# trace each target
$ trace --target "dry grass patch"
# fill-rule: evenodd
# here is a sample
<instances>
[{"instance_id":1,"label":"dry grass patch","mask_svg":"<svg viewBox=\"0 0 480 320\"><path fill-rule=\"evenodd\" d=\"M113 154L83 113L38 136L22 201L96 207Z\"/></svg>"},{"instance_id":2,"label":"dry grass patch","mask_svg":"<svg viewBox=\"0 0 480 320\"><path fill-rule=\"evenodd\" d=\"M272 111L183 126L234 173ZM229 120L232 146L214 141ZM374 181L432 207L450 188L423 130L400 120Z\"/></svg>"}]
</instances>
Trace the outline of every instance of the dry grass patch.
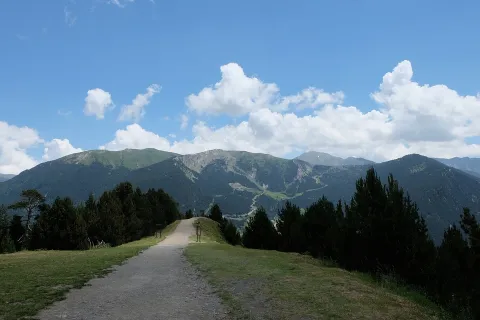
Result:
<instances>
[{"instance_id":1,"label":"dry grass patch","mask_svg":"<svg viewBox=\"0 0 480 320\"><path fill-rule=\"evenodd\" d=\"M270 251L252 250L221 244L191 244L186 251L186 255L208 278L217 289L231 310L232 315L237 319L397 319L402 320L425 319L444 319L443 315L439 308L417 293L398 288L398 290L382 287L365 275L333 267L307 256Z\"/></svg>"}]
</instances>

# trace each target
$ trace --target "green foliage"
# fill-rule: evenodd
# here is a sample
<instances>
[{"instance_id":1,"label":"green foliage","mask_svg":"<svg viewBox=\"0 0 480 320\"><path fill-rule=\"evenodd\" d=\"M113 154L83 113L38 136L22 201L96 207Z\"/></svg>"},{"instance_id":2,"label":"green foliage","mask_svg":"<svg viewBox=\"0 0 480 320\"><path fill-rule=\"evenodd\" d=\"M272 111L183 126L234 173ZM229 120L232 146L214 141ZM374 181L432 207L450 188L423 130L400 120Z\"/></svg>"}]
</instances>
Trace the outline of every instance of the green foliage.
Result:
<instances>
[{"instance_id":1,"label":"green foliage","mask_svg":"<svg viewBox=\"0 0 480 320\"><path fill-rule=\"evenodd\" d=\"M221 229L224 237L227 242L232 245L237 245L241 244L241 236L237 228L231 221L224 218L224 219L221 225Z\"/></svg>"},{"instance_id":2,"label":"green foliage","mask_svg":"<svg viewBox=\"0 0 480 320\"><path fill-rule=\"evenodd\" d=\"M276 230L272 222L268 217L264 208L260 206L249 219L246 226L242 236L242 242L244 246L248 248L259 249L264 249L271 250L277 248L278 235Z\"/></svg>"},{"instance_id":3,"label":"green foliage","mask_svg":"<svg viewBox=\"0 0 480 320\"><path fill-rule=\"evenodd\" d=\"M30 244L29 243L32 231L31 225L33 219L37 213L45 203L45 196L41 195L39 191L34 189L28 189L21 192L21 199L7 208L14 210L20 210L25 211L26 215L25 230L24 234L17 239L17 241L26 247Z\"/></svg>"},{"instance_id":4,"label":"green foliage","mask_svg":"<svg viewBox=\"0 0 480 320\"><path fill-rule=\"evenodd\" d=\"M10 253L15 251L15 248L14 243L10 234L10 221L9 217L7 213L6 207L2 206L0 206L0 253Z\"/></svg>"},{"instance_id":5,"label":"green foliage","mask_svg":"<svg viewBox=\"0 0 480 320\"><path fill-rule=\"evenodd\" d=\"M237 245L241 243L241 237L239 232L237 228L231 221L224 217L219 205L215 203L211 208L209 212L208 218L218 223L221 231L222 235L226 242L232 245Z\"/></svg>"},{"instance_id":6,"label":"green foliage","mask_svg":"<svg viewBox=\"0 0 480 320\"><path fill-rule=\"evenodd\" d=\"M339 203L336 209L333 204L324 197L307 208L304 215L303 228L306 239L307 249L314 257L319 257L327 259L340 259L342 255L342 246L344 238L341 233L341 227L343 226L344 220L341 203Z\"/></svg>"},{"instance_id":7,"label":"green foliage","mask_svg":"<svg viewBox=\"0 0 480 320\"><path fill-rule=\"evenodd\" d=\"M305 251L305 234L303 228L303 219L299 208L295 205L288 201L287 201L281 210L279 210L278 217L276 224L276 228L278 232L279 247L282 251L301 252Z\"/></svg>"},{"instance_id":8,"label":"green foliage","mask_svg":"<svg viewBox=\"0 0 480 320\"><path fill-rule=\"evenodd\" d=\"M193 218L193 213L191 209L188 209L185 214L185 219L188 219Z\"/></svg>"},{"instance_id":9,"label":"green foliage","mask_svg":"<svg viewBox=\"0 0 480 320\"><path fill-rule=\"evenodd\" d=\"M31 211L38 210L39 214L36 218L29 236L30 240L25 248L36 249L71 250L94 248L107 245L116 246L152 235L157 229L162 228L176 220L180 217L177 204L172 198L161 189L157 190L151 189L144 193L139 189L134 189L130 183L126 182L117 185L113 190L104 192L97 201L92 194L88 197L87 201L76 206L70 198L56 198L51 205L32 201L17 203L11 207L20 208L26 208ZM16 249L20 250L25 243L21 241L26 229L20 216L14 216L9 229L10 237L14 242ZM30 190L28 194L36 194Z\"/></svg>"},{"instance_id":10,"label":"green foliage","mask_svg":"<svg viewBox=\"0 0 480 320\"><path fill-rule=\"evenodd\" d=\"M223 214L218 204L214 204L210 210L208 217L209 218L219 223L221 223L223 219Z\"/></svg>"},{"instance_id":11,"label":"green foliage","mask_svg":"<svg viewBox=\"0 0 480 320\"><path fill-rule=\"evenodd\" d=\"M23 236L25 233L25 228L23 225L22 221L22 217L18 215L14 215L12 218L10 225L10 235L14 244L15 250L15 251L19 251L22 250L23 246L21 240Z\"/></svg>"},{"instance_id":12,"label":"green foliage","mask_svg":"<svg viewBox=\"0 0 480 320\"><path fill-rule=\"evenodd\" d=\"M62 198L69 196L75 204L86 199L91 191L98 197L122 181L129 181L143 190L160 187L179 202L182 213L190 208L196 212L208 206L214 197L225 213L249 212L252 206L263 206L271 219L277 214L276 210L286 199L302 208L308 207L313 200L324 196L335 204L338 200L349 201L355 191L355 181L364 175L367 166L341 166L337 167L313 166L303 161L282 159L267 155L228 151L211 151L192 155L163 157L160 151L151 150L125 150L120 152L98 151L84 152L41 164L0 185L0 204L9 204L18 200L19 193L25 189L37 189L42 194L48 194L47 202L52 202L58 195ZM417 155L411 155L400 159L373 165L382 181L386 182L389 173L393 173L418 206L428 225L429 230L436 244L440 244L444 229L452 222L459 222L457 208L470 205L473 213L480 212L480 202L471 199L480 199L480 188L476 178L431 159Z\"/></svg>"},{"instance_id":13,"label":"green foliage","mask_svg":"<svg viewBox=\"0 0 480 320\"><path fill-rule=\"evenodd\" d=\"M90 279L102 276L112 271L112 266L121 265L123 261L138 254L147 248L156 244L174 231L179 221L167 226L162 232L162 238L148 237L115 247L109 247L105 245L96 246L95 250L79 251L51 250L25 251L0 256L0 319L5 320L32 319L41 310L58 300L64 299L66 293L73 288L80 288L87 283Z\"/></svg>"},{"instance_id":14,"label":"green foliage","mask_svg":"<svg viewBox=\"0 0 480 320\"><path fill-rule=\"evenodd\" d=\"M455 225L445 231L441 245L437 249L430 237L426 223L420 214L417 206L399 185L392 175L388 176L387 184L383 185L375 170L371 168L367 172L365 177L357 180L354 194L349 204L338 202L336 206L324 197L308 207L303 215L298 207L287 201L279 211L276 225L277 235L264 210L260 209L250 218L243 234L243 243L246 248L267 249L278 249L283 251L310 252L313 256L336 262L336 264L347 269L369 273L382 283L388 278L418 290L443 306L456 317L463 319L478 319L480 315L480 273L480 227L475 217L468 209L464 209L461 219L462 232Z\"/></svg>"}]
</instances>

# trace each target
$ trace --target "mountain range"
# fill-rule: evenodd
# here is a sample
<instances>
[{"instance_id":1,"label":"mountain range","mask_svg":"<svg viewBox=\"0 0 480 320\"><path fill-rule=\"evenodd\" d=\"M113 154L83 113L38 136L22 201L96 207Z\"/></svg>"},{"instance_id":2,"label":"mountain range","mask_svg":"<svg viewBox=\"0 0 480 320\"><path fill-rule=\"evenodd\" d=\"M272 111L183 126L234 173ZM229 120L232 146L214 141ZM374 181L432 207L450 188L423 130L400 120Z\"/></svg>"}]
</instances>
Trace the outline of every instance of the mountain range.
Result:
<instances>
[{"instance_id":1,"label":"mountain range","mask_svg":"<svg viewBox=\"0 0 480 320\"><path fill-rule=\"evenodd\" d=\"M356 180L365 175L367 169L373 166L384 183L389 173L393 174L415 202L426 219L433 238L438 242L449 225L458 222L462 207L467 206L475 213L480 212L480 180L473 173L480 174L473 165L465 166L453 159L434 159L414 154L390 161L379 163L359 158L344 159L321 153L309 152L294 159L284 159L265 154L236 151L213 150L189 155L182 155L151 149L137 150L128 149L116 152L100 150L88 151L70 155L53 161L43 163L8 180L0 183L0 204L9 204L17 200L21 191L30 188L38 189L50 201L59 196L70 196L75 202L84 201L92 191L97 197L104 191L112 188L119 182L128 181L144 190L150 188L162 188L176 199L182 211L192 209L197 212L208 209L213 203L218 203L224 212L239 224L243 224L247 215L261 204L273 218L284 201L290 200L303 209L324 195L333 202L342 199L348 202L354 193Z\"/></svg>"},{"instance_id":2,"label":"mountain range","mask_svg":"<svg viewBox=\"0 0 480 320\"><path fill-rule=\"evenodd\" d=\"M376 163L372 161L362 158L349 157L345 159L339 157L333 156L327 153L318 152L312 151L308 151L295 158L301 160L302 160L311 164L316 165L332 166L351 165L370 165Z\"/></svg>"},{"instance_id":3,"label":"mountain range","mask_svg":"<svg viewBox=\"0 0 480 320\"><path fill-rule=\"evenodd\" d=\"M3 182L8 180L14 177L16 175L10 174L0 174L0 182Z\"/></svg>"}]
</instances>

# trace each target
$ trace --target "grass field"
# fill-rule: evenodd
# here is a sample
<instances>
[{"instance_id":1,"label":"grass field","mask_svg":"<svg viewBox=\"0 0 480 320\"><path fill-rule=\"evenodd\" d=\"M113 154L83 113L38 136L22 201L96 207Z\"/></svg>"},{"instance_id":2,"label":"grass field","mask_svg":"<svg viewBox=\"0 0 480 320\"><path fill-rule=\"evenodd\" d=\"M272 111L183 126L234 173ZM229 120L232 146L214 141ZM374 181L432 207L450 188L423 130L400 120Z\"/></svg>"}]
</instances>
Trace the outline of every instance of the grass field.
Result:
<instances>
[{"instance_id":1,"label":"grass field","mask_svg":"<svg viewBox=\"0 0 480 320\"><path fill-rule=\"evenodd\" d=\"M16 253L0 255L0 319L5 320L21 319L33 316L39 311L55 301L63 299L69 289L81 287L89 280L95 277L104 275L110 271L112 266L120 264L127 259L138 254L143 250L161 241L175 229L179 222L178 220L165 228L161 238L150 237L116 247L81 251L25 251Z\"/></svg>"},{"instance_id":2,"label":"grass field","mask_svg":"<svg viewBox=\"0 0 480 320\"><path fill-rule=\"evenodd\" d=\"M226 243L221 233L220 229L220 225L216 222L208 218L200 217L196 220L200 223L201 232L200 243ZM196 236L195 234L190 237L190 241L196 242Z\"/></svg>"},{"instance_id":3,"label":"grass field","mask_svg":"<svg viewBox=\"0 0 480 320\"><path fill-rule=\"evenodd\" d=\"M395 286L383 287L364 274L354 273L326 265L308 256L271 251L253 250L215 243L191 244L186 250L187 258L204 273L229 308L234 319L413 319L444 319L439 309L421 295Z\"/></svg>"}]
</instances>

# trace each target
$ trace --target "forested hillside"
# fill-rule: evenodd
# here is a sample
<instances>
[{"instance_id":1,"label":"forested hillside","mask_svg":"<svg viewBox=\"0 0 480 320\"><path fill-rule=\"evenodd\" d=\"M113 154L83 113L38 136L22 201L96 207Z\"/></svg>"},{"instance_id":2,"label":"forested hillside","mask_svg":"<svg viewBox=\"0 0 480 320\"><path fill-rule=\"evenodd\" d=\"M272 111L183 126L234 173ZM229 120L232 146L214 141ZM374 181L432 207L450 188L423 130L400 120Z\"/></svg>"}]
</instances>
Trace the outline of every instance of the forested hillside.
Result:
<instances>
[{"instance_id":1,"label":"forested hillside","mask_svg":"<svg viewBox=\"0 0 480 320\"><path fill-rule=\"evenodd\" d=\"M41 164L5 182L0 184L0 204L8 205L18 200L22 190L35 189L45 196L48 204L58 197L70 197L75 204L85 200L91 192L97 197L121 182L128 181L145 192L150 188L162 188L177 201L182 212L191 209L195 212L208 211L214 202L220 205L228 217L234 219L237 226L243 226L249 214L259 207L264 207L270 218L274 218L279 208L288 200L304 209L323 195L334 201L349 201L353 195L355 182L371 165L314 165L298 159L288 160L267 155L238 151L213 150L201 153L181 156L151 149L141 150L125 150L120 152L88 151ZM480 211L480 181L473 176L432 159L418 155L410 155L402 158L372 165L385 182L389 173L399 178L403 186L417 204L421 214L426 220L435 242L440 243L445 228L454 223L458 223L458 212L467 205L475 215Z\"/></svg>"}]
</instances>

